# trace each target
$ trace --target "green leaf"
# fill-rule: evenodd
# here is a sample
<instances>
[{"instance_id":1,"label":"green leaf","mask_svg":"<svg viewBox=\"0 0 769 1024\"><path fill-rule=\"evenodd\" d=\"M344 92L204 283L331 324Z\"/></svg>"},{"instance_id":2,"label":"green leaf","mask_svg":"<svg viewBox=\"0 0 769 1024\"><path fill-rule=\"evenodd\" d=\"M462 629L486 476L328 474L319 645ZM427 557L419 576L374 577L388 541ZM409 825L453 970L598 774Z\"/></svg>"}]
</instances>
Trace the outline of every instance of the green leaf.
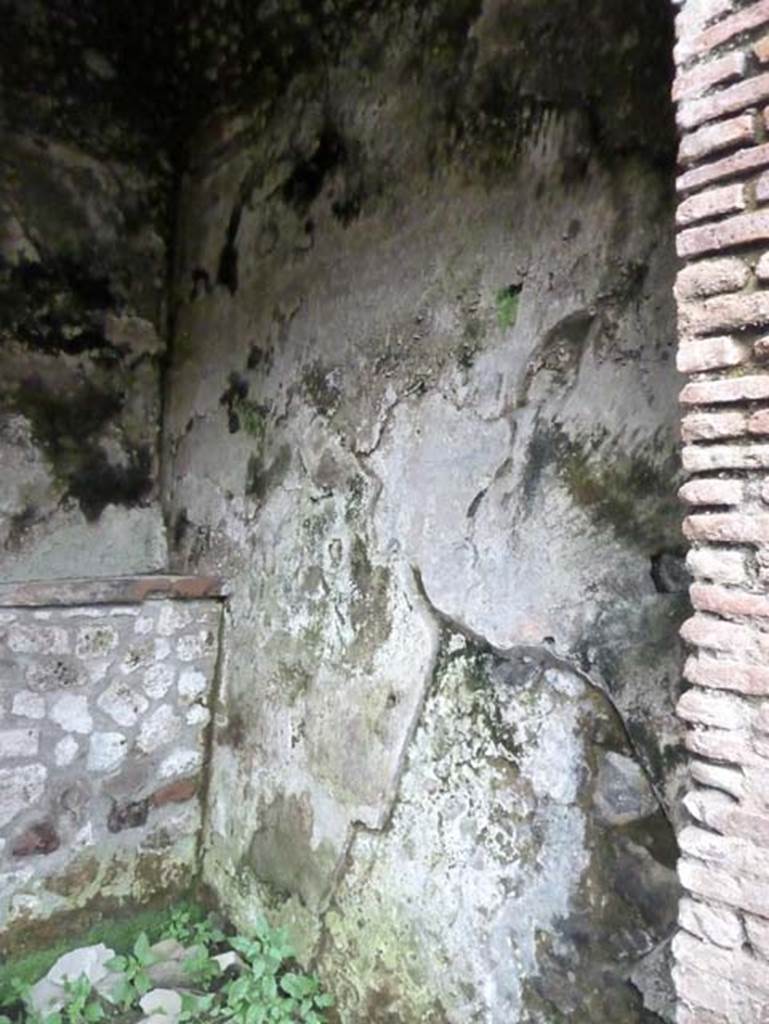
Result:
<instances>
[{"instance_id":1,"label":"green leaf","mask_svg":"<svg viewBox=\"0 0 769 1024\"><path fill-rule=\"evenodd\" d=\"M146 932L142 932L137 938L133 948L133 952L140 964L147 966L155 962L155 957L150 951L150 943Z\"/></svg>"}]
</instances>

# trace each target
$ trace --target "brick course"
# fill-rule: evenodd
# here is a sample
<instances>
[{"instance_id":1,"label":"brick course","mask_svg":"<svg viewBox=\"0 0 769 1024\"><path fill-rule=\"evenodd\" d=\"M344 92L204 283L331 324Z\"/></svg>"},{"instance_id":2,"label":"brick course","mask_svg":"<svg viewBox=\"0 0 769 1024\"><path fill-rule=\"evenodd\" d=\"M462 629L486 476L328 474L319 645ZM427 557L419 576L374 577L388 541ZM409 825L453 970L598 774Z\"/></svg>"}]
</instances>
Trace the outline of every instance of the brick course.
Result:
<instances>
[{"instance_id":1,"label":"brick course","mask_svg":"<svg viewBox=\"0 0 769 1024\"><path fill-rule=\"evenodd\" d=\"M682 463L688 478L678 494L691 511L684 521L694 614L680 631L690 650L683 672L688 688L679 698L677 713L687 726L685 745L690 757L690 789L683 802L694 823L680 831L679 877L687 894L680 905L678 934L673 945L679 1024L768 1024L769 1015L769 513L769 205L769 144L765 141L769 120L769 30L769 0L739 4L718 0L683 0L677 22L677 120L681 131L677 251L682 260L675 287L679 318L678 370L694 377L682 388Z\"/></svg>"}]
</instances>

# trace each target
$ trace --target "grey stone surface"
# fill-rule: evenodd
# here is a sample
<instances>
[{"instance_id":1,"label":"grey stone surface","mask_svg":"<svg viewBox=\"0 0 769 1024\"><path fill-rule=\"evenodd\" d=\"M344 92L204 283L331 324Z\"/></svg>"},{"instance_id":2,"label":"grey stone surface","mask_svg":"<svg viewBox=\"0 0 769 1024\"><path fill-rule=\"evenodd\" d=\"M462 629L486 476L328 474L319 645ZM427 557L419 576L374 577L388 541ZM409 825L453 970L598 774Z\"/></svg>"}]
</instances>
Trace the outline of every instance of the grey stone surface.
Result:
<instances>
[{"instance_id":1,"label":"grey stone surface","mask_svg":"<svg viewBox=\"0 0 769 1024\"><path fill-rule=\"evenodd\" d=\"M659 809L658 801L650 786L644 770L634 758L610 750L601 758L595 796L595 804L601 819L611 825L626 824L654 813Z\"/></svg>"},{"instance_id":2,"label":"grey stone surface","mask_svg":"<svg viewBox=\"0 0 769 1024\"><path fill-rule=\"evenodd\" d=\"M0 573L5 580L157 571L165 566L168 550L158 502L159 360L164 346L157 333L164 244L151 221L128 232L123 225L131 209L146 203L154 181L117 161L96 157L86 148L5 132L0 193L0 236L16 238L0 255L0 285L5 313L0 328L3 344L0 396L0 459L5 471L0 505Z\"/></svg>"},{"instance_id":3,"label":"grey stone surface","mask_svg":"<svg viewBox=\"0 0 769 1024\"><path fill-rule=\"evenodd\" d=\"M113 999L121 976L108 965L115 955L114 951L101 944L77 948L65 954L58 959L45 976L32 986L29 996L29 1005L36 1013L45 1015L61 1010L68 1001L67 983L75 982L82 977L87 979L96 993L109 1000Z\"/></svg>"},{"instance_id":4,"label":"grey stone surface","mask_svg":"<svg viewBox=\"0 0 769 1024\"><path fill-rule=\"evenodd\" d=\"M672 368L672 222L665 183L641 158L591 163L564 188L562 171L589 145L577 117L552 118L505 172L485 174L466 155L432 176L409 95L378 80L370 88L385 101L372 136L342 72L335 94L344 131L361 131L361 175L386 161L386 184L367 193L364 214L345 225L335 215L332 193L352 171L339 165L301 215L289 199L297 144L310 160L324 129L321 111L311 103L283 106L268 126L219 151L213 141L183 185L175 353L168 384L167 465L175 570L226 575L231 587L221 709L216 717L204 873L238 923L246 926L261 908L290 928L304 958L322 949L321 969L350 1021L402 1019L548 1021L588 1000L595 1021L649 1020L637 990L615 973L617 950L604 952L608 983L584 968L561 922L599 949L601 902L579 904L580 881L595 862L584 835L605 828L624 888L649 898L625 932L627 970L672 929L676 896L670 826L662 813L611 826L573 796L576 770L558 771L567 755L596 783L603 753L560 717L542 735L499 799L517 826L508 834L485 797L467 829L486 864L468 880L450 869L471 852L439 840L454 810L435 821L430 766L424 764L408 821L431 820L437 836L419 834L424 853L392 835L430 701L442 629L550 666L531 689L511 687L503 713L528 723L528 700L578 701L585 685L604 691L633 744L612 748L644 768L669 813L675 813L682 775L673 708L679 677L678 629L687 598L658 588L651 570L662 550L676 558L682 548L677 501L677 380ZM238 212L238 287L189 288L198 267L213 281L238 195L251 181L261 181ZM514 912L541 922L537 942L522 926L512 937L518 956L504 958L506 886L513 897L528 886L541 902ZM479 799L476 775L486 771L484 749L471 745L451 782L458 807ZM485 849L502 832L506 863L542 866L510 876ZM433 759L463 742L445 712L444 746L436 740ZM612 907L615 881L600 873L594 885ZM641 845L621 830L638 828L656 837ZM572 966L558 978L559 943ZM645 792L632 813L652 809Z\"/></svg>"}]
</instances>

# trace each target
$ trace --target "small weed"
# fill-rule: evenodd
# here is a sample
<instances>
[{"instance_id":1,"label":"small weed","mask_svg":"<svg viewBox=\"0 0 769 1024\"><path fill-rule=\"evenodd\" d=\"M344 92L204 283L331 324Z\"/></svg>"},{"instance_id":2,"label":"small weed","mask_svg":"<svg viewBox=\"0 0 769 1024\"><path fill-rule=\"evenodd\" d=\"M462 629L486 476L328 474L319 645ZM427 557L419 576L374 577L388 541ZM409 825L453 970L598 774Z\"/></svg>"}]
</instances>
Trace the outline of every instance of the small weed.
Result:
<instances>
[{"instance_id":1,"label":"small weed","mask_svg":"<svg viewBox=\"0 0 769 1024\"><path fill-rule=\"evenodd\" d=\"M518 315L519 299L521 290L520 286L511 285L497 291L495 298L498 325L503 330L507 330L515 325Z\"/></svg>"},{"instance_id":2,"label":"small weed","mask_svg":"<svg viewBox=\"0 0 769 1024\"><path fill-rule=\"evenodd\" d=\"M151 952L149 940L146 933L142 932L137 938L133 948L133 953L125 956L119 955L108 961L107 965L110 969L122 972L123 980L118 995L119 1002L127 1009L142 996L148 992L153 985L147 969L156 962L156 958Z\"/></svg>"},{"instance_id":3,"label":"small weed","mask_svg":"<svg viewBox=\"0 0 769 1024\"><path fill-rule=\"evenodd\" d=\"M165 918L162 938L174 939L188 949L183 968L189 977L189 986L184 986L180 1024L192 1024L199 1021L208 1024L326 1024L325 1010L333 1004L333 999L322 991L318 977L297 970L293 952L284 934L261 922L251 935L228 937L198 907L182 904L172 909ZM121 1009L111 1008L100 999L85 976L65 984L66 1001L61 1010L45 1016L32 1013L29 1000L31 985L27 979L11 978L6 986L0 1005L9 1010L11 1016L0 1015L0 1024L94 1024L138 1010L139 1000L153 987L148 969L160 959L153 953L147 932L142 931L135 940L131 952L113 957L106 965L124 976L114 999ZM224 974L211 953L234 949L242 960L237 975Z\"/></svg>"}]
</instances>

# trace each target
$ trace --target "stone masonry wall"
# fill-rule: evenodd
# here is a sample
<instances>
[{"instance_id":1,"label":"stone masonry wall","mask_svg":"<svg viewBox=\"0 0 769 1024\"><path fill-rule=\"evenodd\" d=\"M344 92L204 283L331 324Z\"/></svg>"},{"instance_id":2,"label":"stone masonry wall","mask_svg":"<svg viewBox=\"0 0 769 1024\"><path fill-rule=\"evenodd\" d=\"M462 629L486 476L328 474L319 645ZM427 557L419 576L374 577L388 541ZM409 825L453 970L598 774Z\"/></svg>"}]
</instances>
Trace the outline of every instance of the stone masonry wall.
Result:
<instances>
[{"instance_id":1,"label":"stone masonry wall","mask_svg":"<svg viewBox=\"0 0 769 1024\"><path fill-rule=\"evenodd\" d=\"M684 262L676 286L679 311L679 369L690 377L681 394L684 467L690 478L680 493L690 509L684 530L690 543L691 597L695 612L681 630L691 649L684 673L690 685L677 708L689 728L686 743L691 756L691 788L684 802L692 820L680 833L680 878L688 894L680 903L680 931L674 943L680 1024L756 1024L769 1020L769 794L769 597L769 485L769 373L765 370L769 346L769 145L766 141L769 106L769 3L722 0L686 0L679 9L675 95L681 134L677 249Z\"/></svg>"},{"instance_id":2,"label":"stone masonry wall","mask_svg":"<svg viewBox=\"0 0 769 1024\"><path fill-rule=\"evenodd\" d=\"M109 907L127 899L138 902L187 885L196 862L198 835L201 823L200 784L217 650L220 608L215 599L174 599L185 594L204 594L214 588L211 581L159 578L81 583L9 585L0 588L0 951L15 951L38 934L43 921L55 926L78 911Z\"/></svg>"}]
</instances>

